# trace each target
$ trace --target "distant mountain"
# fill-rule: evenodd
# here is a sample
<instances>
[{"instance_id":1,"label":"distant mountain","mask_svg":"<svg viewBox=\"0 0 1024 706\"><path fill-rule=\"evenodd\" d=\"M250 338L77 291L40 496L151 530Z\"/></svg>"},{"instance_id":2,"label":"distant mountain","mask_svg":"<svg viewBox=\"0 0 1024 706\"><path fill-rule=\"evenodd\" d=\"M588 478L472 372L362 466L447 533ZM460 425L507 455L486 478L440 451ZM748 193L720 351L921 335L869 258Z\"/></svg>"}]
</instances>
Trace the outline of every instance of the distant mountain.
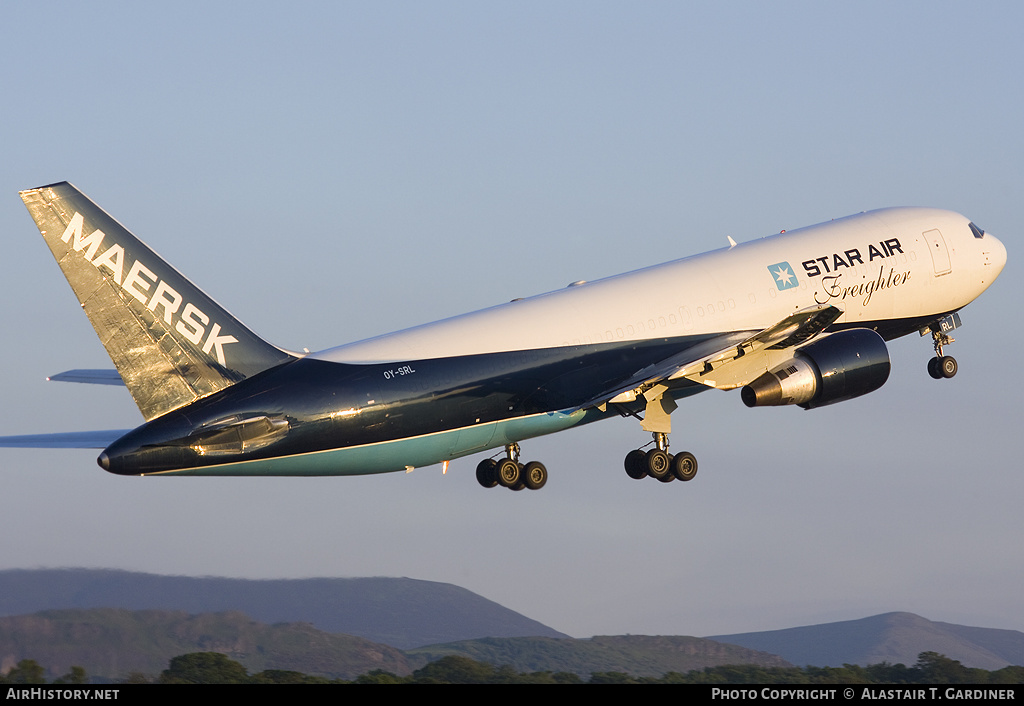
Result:
<instances>
[{"instance_id":1,"label":"distant mountain","mask_svg":"<svg viewBox=\"0 0 1024 706\"><path fill-rule=\"evenodd\" d=\"M730 663L751 663L776 666L767 656L734 650L733 645L778 657L796 666L839 666L843 664L916 663L920 652L937 652L968 666L994 671L1008 665L1024 665L1024 632L936 623L909 613L891 613L862 619L764 632L712 636L708 638L623 636L576 640L458 586L404 578L258 580L165 576L112 570L44 569L0 571L0 616L23 616L44 611L97 608L187 612L197 626L212 613L239 612L252 626L246 631L235 625L239 647L209 647L234 657L254 671L266 668L235 655L247 654L245 645L265 643L268 637L253 638L257 623L309 623L300 630L327 636L301 638L333 645L332 640L363 638L377 644L364 649L384 655L384 645L407 650L408 665L382 657L380 668L399 673L450 653L526 671L621 671L639 675L654 675ZM125 641L146 634L137 617L115 619L113 613L101 619L46 616L54 635L111 630L118 619L128 620ZM167 647L177 653L208 649L182 626L183 643ZM0 651L0 662L15 655L40 660L14 637L10 651ZM278 661L273 668L339 675L347 672L318 667L282 667ZM338 661L335 645L326 651L331 665ZM166 669L164 652L151 663ZM357 657L350 669L366 671ZM164 628L152 626L157 635ZM32 644L45 647L46 640Z\"/></svg>"},{"instance_id":2,"label":"distant mountain","mask_svg":"<svg viewBox=\"0 0 1024 706\"><path fill-rule=\"evenodd\" d=\"M73 569L0 570L0 615L22 615L50 609L107 608L175 610L198 614L237 610L262 623L306 622L325 632L354 635L403 649L446 642L486 637L568 636L462 588L449 584L405 578L328 578L257 580L204 577L165 576L114 570Z\"/></svg>"},{"instance_id":3,"label":"distant mountain","mask_svg":"<svg viewBox=\"0 0 1024 706\"><path fill-rule=\"evenodd\" d=\"M659 677L670 671L681 672L727 664L756 664L769 667L793 666L778 657L741 647L693 637L649 636L596 637L585 639L535 637L491 638L431 646L405 652L358 637L327 634L306 623L266 625L237 612L194 615L181 611L102 609L49 610L29 615L0 618L0 672L6 672L22 659L33 659L47 669L51 678L68 672L73 665L83 667L90 676L102 680L122 680L134 672L154 677L164 670L172 657L193 652L219 652L244 665L251 675L267 669L290 670L333 678L352 678L379 668L402 676L444 656L461 655L500 667L507 665L520 672L549 671L573 672L587 679L592 672L622 672L634 675Z\"/></svg>"},{"instance_id":4,"label":"distant mountain","mask_svg":"<svg viewBox=\"0 0 1024 706\"><path fill-rule=\"evenodd\" d=\"M412 671L406 658L400 650L357 637L324 633L305 623L268 625L257 622L239 612L193 615L180 611L130 611L122 609L48 610L31 615L0 618L0 672L6 672L22 659L33 659L55 676L67 673L72 665L82 666L91 677L113 680L123 679L135 671L154 677L166 669L172 657L192 652L220 652L245 665L251 674L268 669L290 670L336 678L351 678L376 669L404 675Z\"/></svg>"},{"instance_id":5,"label":"distant mountain","mask_svg":"<svg viewBox=\"0 0 1024 706\"><path fill-rule=\"evenodd\" d=\"M661 676L670 671L682 673L711 666L734 664L755 664L767 667L789 667L794 666L778 656L738 646L695 637L673 636L628 636L597 636L588 639L514 638L489 638L423 647L405 652L414 668L449 655L458 655L499 666L508 665L521 672L550 671L572 672L585 677L595 672L621 672L637 676Z\"/></svg>"},{"instance_id":6,"label":"distant mountain","mask_svg":"<svg viewBox=\"0 0 1024 706\"><path fill-rule=\"evenodd\" d=\"M1024 665L1024 633L1017 631L963 626L931 621L911 613L894 612L861 619L762 632L711 636L710 639L777 654L798 666L840 666L845 663L864 665L886 662L914 665L920 652L929 651L940 653L969 667L994 670L1010 665Z\"/></svg>"}]
</instances>

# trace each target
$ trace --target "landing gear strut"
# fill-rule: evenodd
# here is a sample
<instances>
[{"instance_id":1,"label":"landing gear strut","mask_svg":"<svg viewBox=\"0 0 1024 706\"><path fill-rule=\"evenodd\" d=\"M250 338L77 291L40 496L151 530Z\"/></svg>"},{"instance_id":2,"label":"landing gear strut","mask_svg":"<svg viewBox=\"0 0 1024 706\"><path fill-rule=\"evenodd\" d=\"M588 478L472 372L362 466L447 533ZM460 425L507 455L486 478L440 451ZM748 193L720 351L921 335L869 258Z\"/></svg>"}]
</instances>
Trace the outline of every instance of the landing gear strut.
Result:
<instances>
[{"instance_id":1,"label":"landing gear strut","mask_svg":"<svg viewBox=\"0 0 1024 706\"><path fill-rule=\"evenodd\" d=\"M524 465L519 462L520 446L516 443L505 446L506 457L502 459L485 459L478 464L476 471L476 477L482 487L491 488L500 485L515 491L525 489L538 490L546 484L548 476L546 468L542 463L535 461L529 462Z\"/></svg>"},{"instance_id":2,"label":"landing gear strut","mask_svg":"<svg viewBox=\"0 0 1024 706\"><path fill-rule=\"evenodd\" d=\"M951 356L944 355L943 346L952 344L955 340L945 332L959 326L960 322L958 314L952 314L929 327L932 335L934 348L936 355L928 361L927 369L930 376L935 379L953 378L956 374L958 369L957 361Z\"/></svg>"},{"instance_id":3,"label":"landing gear strut","mask_svg":"<svg viewBox=\"0 0 1024 706\"><path fill-rule=\"evenodd\" d=\"M631 451L626 455L624 463L626 473L633 479L641 479L649 476L666 483L676 479L687 482L697 474L697 461L692 453L684 452L674 455L668 452L669 443L668 435L671 431L670 413L676 408L675 400L664 394L668 389L665 385L657 385L644 393L646 406L641 428L652 433L655 448L646 451L639 449Z\"/></svg>"}]
</instances>

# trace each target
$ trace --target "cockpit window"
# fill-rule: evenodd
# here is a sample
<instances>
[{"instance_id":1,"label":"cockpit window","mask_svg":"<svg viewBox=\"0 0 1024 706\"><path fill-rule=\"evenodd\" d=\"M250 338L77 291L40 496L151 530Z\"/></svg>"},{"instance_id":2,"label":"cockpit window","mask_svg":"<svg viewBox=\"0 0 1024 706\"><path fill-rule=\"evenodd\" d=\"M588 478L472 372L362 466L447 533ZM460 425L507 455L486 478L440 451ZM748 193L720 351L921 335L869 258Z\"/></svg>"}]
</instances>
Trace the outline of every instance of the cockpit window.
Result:
<instances>
[{"instance_id":1,"label":"cockpit window","mask_svg":"<svg viewBox=\"0 0 1024 706\"><path fill-rule=\"evenodd\" d=\"M974 237L980 239L984 237L984 231L979 228L971 221L968 226L974 235Z\"/></svg>"}]
</instances>

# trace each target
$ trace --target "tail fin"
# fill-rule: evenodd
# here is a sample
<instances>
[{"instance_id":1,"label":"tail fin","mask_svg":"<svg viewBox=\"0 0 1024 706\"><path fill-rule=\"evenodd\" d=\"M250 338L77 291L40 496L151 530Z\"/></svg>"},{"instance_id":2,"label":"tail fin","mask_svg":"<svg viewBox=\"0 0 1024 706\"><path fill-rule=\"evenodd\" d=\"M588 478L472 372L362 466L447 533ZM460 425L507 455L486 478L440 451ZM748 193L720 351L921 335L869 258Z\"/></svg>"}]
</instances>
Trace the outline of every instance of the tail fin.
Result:
<instances>
[{"instance_id":1,"label":"tail fin","mask_svg":"<svg viewBox=\"0 0 1024 706\"><path fill-rule=\"evenodd\" d=\"M72 185L64 181L19 193L144 417L149 420L269 368L291 360L294 356L263 341L152 251Z\"/></svg>"}]
</instances>

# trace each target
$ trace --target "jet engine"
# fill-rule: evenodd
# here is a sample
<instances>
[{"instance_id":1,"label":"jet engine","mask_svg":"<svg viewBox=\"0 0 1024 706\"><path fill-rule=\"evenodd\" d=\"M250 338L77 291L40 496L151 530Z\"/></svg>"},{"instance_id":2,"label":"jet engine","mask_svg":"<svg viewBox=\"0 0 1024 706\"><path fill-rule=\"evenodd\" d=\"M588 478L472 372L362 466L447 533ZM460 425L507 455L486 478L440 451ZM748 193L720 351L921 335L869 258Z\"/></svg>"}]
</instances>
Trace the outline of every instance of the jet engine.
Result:
<instances>
[{"instance_id":1,"label":"jet engine","mask_svg":"<svg viewBox=\"0 0 1024 706\"><path fill-rule=\"evenodd\" d=\"M852 329L832 334L797 349L793 358L759 377L741 389L742 400L748 407L796 404L806 410L858 397L880 388L886 381L890 372L890 362L885 342L875 331L868 329Z\"/></svg>"}]
</instances>

